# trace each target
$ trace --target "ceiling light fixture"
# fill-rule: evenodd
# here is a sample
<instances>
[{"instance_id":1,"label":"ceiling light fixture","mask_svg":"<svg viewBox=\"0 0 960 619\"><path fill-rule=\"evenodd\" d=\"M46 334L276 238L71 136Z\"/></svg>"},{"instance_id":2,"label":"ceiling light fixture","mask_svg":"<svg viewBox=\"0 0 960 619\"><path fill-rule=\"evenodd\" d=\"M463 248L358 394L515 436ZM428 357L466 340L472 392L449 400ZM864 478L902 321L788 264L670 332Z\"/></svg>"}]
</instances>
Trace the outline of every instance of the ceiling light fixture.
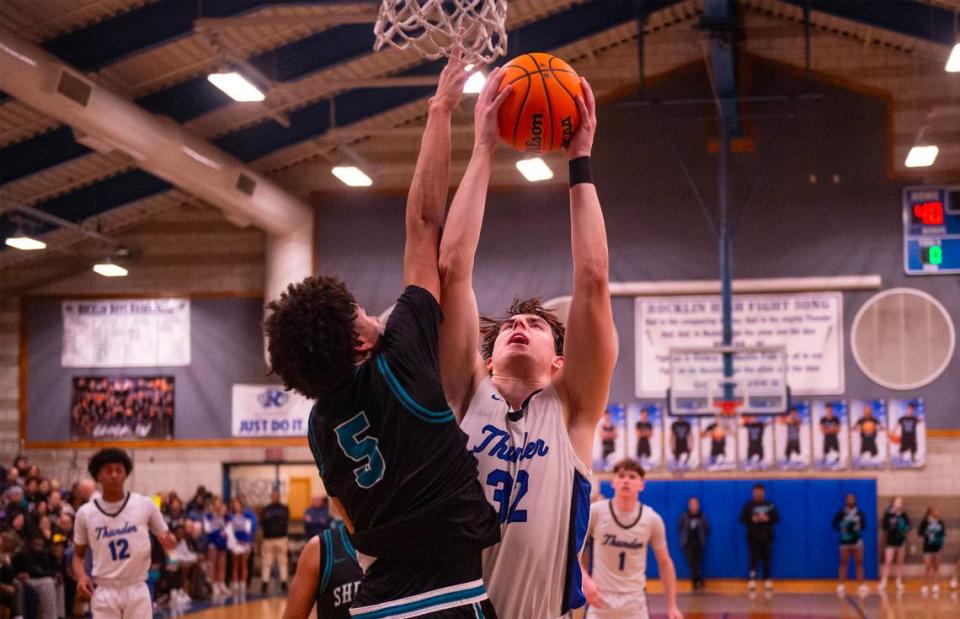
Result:
<instances>
[{"instance_id":1,"label":"ceiling light fixture","mask_svg":"<svg viewBox=\"0 0 960 619\"><path fill-rule=\"evenodd\" d=\"M102 276L107 277L124 277L128 275L128 269L114 263L112 257L98 263L93 266L93 271Z\"/></svg>"},{"instance_id":2,"label":"ceiling light fixture","mask_svg":"<svg viewBox=\"0 0 960 619\"><path fill-rule=\"evenodd\" d=\"M552 171L542 159L538 157L527 159L516 161L516 167L528 182L537 182L551 179L554 176Z\"/></svg>"},{"instance_id":3,"label":"ceiling light fixture","mask_svg":"<svg viewBox=\"0 0 960 619\"><path fill-rule=\"evenodd\" d=\"M348 165L336 166L331 169L332 173L343 183L351 187L367 187L373 184L372 179L357 166Z\"/></svg>"},{"instance_id":4,"label":"ceiling light fixture","mask_svg":"<svg viewBox=\"0 0 960 619\"><path fill-rule=\"evenodd\" d=\"M223 72L208 75L208 81L214 85L233 99L238 102L254 102L263 101L265 97L264 93L242 75L237 72Z\"/></svg>"}]
</instances>

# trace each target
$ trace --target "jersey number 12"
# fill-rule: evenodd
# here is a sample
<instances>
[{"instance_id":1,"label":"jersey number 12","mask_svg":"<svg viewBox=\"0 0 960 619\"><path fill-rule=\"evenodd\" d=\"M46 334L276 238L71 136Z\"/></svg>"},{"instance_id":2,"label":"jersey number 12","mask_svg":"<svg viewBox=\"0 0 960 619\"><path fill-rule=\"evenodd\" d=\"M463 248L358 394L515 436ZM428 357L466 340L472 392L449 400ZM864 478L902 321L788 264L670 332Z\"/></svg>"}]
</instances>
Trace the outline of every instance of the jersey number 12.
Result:
<instances>
[{"instance_id":1,"label":"jersey number 12","mask_svg":"<svg viewBox=\"0 0 960 619\"><path fill-rule=\"evenodd\" d=\"M108 545L113 561L129 559L130 558L128 541L125 539L118 539L120 540L111 541Z\"/></svg>"}]
</instances>

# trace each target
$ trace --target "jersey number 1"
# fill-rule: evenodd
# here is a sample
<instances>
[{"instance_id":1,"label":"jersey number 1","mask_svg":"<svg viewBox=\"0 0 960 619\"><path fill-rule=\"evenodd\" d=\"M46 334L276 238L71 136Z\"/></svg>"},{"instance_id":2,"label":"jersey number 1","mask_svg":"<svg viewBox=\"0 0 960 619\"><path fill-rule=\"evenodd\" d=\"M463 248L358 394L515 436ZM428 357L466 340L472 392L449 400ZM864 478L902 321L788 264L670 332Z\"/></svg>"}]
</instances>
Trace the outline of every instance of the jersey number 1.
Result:
<instances>
[{"instance_id":1,"label":"jersey number 1","mask_svg":"<svg viewBox=\"0 0 960 619\"><path fill-rule=\"evenodd\" d=\"M385 462L378 446L379 442L377 438L368 435L359 440L358 437L370 428L369 421L364 412L360 412L350 419L338 425L335 429L339 445L346 456L352 460L362 464L354 470L356 481L361 488L368 489L374 486L383 478L385 470Z\"/></svg>"},{"instance_id":2,"label":"jersey number 1","mask_svg":"<svg viewBox=\"0 0 960 619\"><path fill-rule=\"evenodd\" d=\"M499 503L499 522L527 522L527 511L518 509L519 503L528 490L528 472L524 470L519 470L515 481L508 471L497 469L490 472L487 478L487 484L496 488L493 497L495 501ZM516 481L517 487L517 492L511 503L510 499L513 487Z\"/></svg>"},{"instance_id":3,"label":"jersey number 1","mask_svg":"<svg viewBox=\"0 0 960 619\"><path fill-rule=\"evenodd\" d=\"M125 539L118 539L120 540L111 541L108 545L113 561L129 559L130 558L128 541Z\"/></svg>"}]
</instances>

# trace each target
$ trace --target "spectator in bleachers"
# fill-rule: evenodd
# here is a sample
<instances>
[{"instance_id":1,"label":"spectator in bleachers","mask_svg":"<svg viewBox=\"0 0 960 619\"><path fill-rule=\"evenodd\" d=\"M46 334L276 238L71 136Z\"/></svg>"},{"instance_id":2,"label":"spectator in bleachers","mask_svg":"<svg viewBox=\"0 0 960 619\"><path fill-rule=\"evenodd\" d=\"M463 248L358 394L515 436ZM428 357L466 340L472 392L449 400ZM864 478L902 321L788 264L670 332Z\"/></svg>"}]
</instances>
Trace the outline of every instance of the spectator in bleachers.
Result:
<instances>
[{"instance_id":1,"label":"spectator in bleachers","mask_svg":"<svg viewBox=\"0 0 960 619\"><path fill-rule=\"evenodd\" d=\"M225 531L227 539L227 546L232 558L232 572L231 587L236 598L243 599L246 595L249 564L248 561L252 546L253 534L253 521L245 512L246 508L240 498L236 497L231 501L231 510L226 523Z\"/></svg>"},{"instance_id":2,"label":"spectator in bleachers","mask_svg":"<svg viewBox=\"0 0 960 619\"><path fill-rule=\"evenodd\" d=\"M680 544L683 549L691 574L692 586L695 591L705 588L705 582L703 576L703 554L706 547L706 542L709 531L709 524L705 515L700 509L699 499L691 496L688 501L688 509L681 517L679 522Z\"/></svg>"},{"instance_id":3,"label":"spectator in bleachers","mask_svg":"<svg viewBox=\"0 0 960 619\"><path fill-rule=\"evenodd\" d=\"M198 513L203 514L205 510L205 506L208 500L208 493L203 485L198 485L194 495L187 504L185 509L188 514Z\"/></svg>"},{"instance_id":4,"label":"spectator in bleachers","mask_svg":"<svg viewBox=\"0 0 960 619\"><path fill-rule=\"evenodd\" d=\"M921 594L926 595L931 592L935 595L939 594L938 574L940 565L939 554L943 547L946 534L945 522L940 517L939 509L935 506L930 506L927 510L918 527L918 534L923 540L924 583L921 589Z\"/></svg>"},{"instance_id":5,"label":"spectator in bleachers","mask_svg":"<svg viewBox=\"0 0 960 619\"><path fill-rule=\"evenodd\" d=\"M17 578L17 574L12 565L12 555L18 546L18 540L7 532L0 536L0 606L8 609L12 617L21 617L25 616L24 607L24 596L23 585Z\"/></svg>"},{"instance_id":6,"label":"spectator in bleachers","mask_svg":"<svg viewBox=\"0 0 960 619\"><path fill-rule=\"evenodd\" d=\"M204 516L203 527L208 543L208 555L210 563L210 579L212 583L214 597L229 595L230 590L225 584L227 540L225 531L226 523L226 508L219 496L214 496L210 502L209 509Z\"/></svg>"},{"instance_id":7,"label":"spectator in bleachers","mask_svg":"<svg viewBox=\"0 0 960 619\"><path fill-rule=\"evenodd\" d=\"M173 531L177 526L181 525L187 520L187 516L183 508L182 502L173 492L172 497L166 505L163 511L163 517L170 530Z\"/></svg>"},{"instance_id":8,"label":"spectator in bleachers","mask_svg":"<svg viewBox=\"0 0 960 619\"><path fill-rule=\"evenodd\" d=\"M21 454L15 457L13 463L13 469L17 470L18 479L18 483L22 483L22 481L27 475L29 467L29 462L26 456Z\"/></svg>"},{"instance_id":9,"label":"spectator in bleachers","mask_svg":"<svg viewBox=\"0 0 960 619\"><path fill-rule=\"evenodd\" d=\"M885 591L892 566L896 565L896 591L904 591L903 576L903 567L906 551L906 537L911 527L908 515L903 509L903 499L897 495L890 503L881 520L881 527L885 534L884 561L882 568L881 579L878 585L878 591Z\"/></svg>"},{"instance_id":10,"label":"spectator in bleachers","mask_svg":"<svg viewBox=\"0 0 960 619\"><path fill-rule=\"evenodd\" d=\"M88 502L96 490L95 482L90 479L83 479L74 483L71 488L70 504L75 514L80 507Z\"/></svg>"},{"instance_id":11,"label":"spectator in bleachers","mask_svg":"<svg viewBox=\"0 0 960 619\"><path fill-rule=\"evenodd\" d=\"M332 519L329 510L327 498L322 496L314 496L311 501L311 505L305 511L303 519L305 535L307 541L313 537L322 534L322 532L330 527Z\"/></svg>"},{"instance_id":12,"label":"spectator in bleachers","mask_svg":"<svg viewBox=\"0 0 960 619\"><path fill-rule=\"evenodd\" d=\"M58 490L52 490L50 494L47 502L51 517L58 518L64 514L74 515L73 507L68 504L63 502L61 492Z\"/></svg>"},{"instance_id":13,"label":"spectator in bleachers","mask_svg":"<svg viewBox=\"0 0 960 619\"><path fill-rule=\"evenodd\" d=\"M23 487L16 485L8 488L4 493L7 503L6 513L9 519L12 513L21 512L25 512L28 508L28 504L24 497Z\"/></svg>"},{"instance_id":14,"label":"spectator in bleachers","mask_svg":"<svg viewBox=\"0 0 960 619\"><path fill-rule=\"evenodd\" d=\"M62 581L55 558L46 546L46 541L38 535L31 538L28 543L13 555L12 565L18 576L26 582L37 594L39 601L39 619L54 619L65 616L65 605Z\"/></svg>"},{"instance_id":15,"label":"spectator in bleachers","mask_svg":"<svg viewBox=\"0 0 960 619\"><path fill-rule=\"evenodd\" d=\"M288 541L288 529L290 517L288 507L280 502L280 493L275 489L271 494L271 502L262 509L260 519L263 532L263 541L261 547L261 582L262 592L266 593L270 583L273 564L278 564L281 589L283 593L287 592L289 572Z\"/></svg>"},{"instance_id":16,"label":"spectator in bleachers","mask_svg":"<svg viewBox=\"0 0 960 619\"><path fill-rule=\"evenodd\" d=\"M863 512L857 505L856 495L848 493L845 499L844 507L835 514L832 527L840 533L839 539L840 547L839 553L840 559L837 590L838 595L843 595L845 591L845 583L848 571L850 558L854 558L856 575L858 583L858 591L861 596L867 594L867 588L864 578L863 556L864 552L864 546L862 534L866 527L866 518Z\"/></svg>"}]
</instances>

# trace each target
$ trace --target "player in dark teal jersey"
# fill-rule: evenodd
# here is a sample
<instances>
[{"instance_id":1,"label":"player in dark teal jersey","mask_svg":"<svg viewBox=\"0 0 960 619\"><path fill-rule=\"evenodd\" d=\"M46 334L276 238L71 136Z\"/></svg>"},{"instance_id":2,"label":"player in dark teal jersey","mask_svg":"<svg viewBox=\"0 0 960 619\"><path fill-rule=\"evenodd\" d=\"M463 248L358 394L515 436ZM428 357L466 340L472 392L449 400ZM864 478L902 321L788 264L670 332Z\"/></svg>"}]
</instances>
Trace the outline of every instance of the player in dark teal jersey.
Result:
<instances>
[{"instance_id":1,"label":"player in dark teal jersey","mask_svg":"<svg viewBox=\"0 0 960 619\"><path fill-rule=\"evenodd\" d=\"M349 540L346 529L341 522L310 539L301 553L282 619L307 619L314 604L317 609L317 616L322 619L350 619L349 609L359 589L363 574L357 560L357 555Z\"/></svg>"},{"instance_id":2,"label":"player in dark teal jersey","mask_svg":"<svg viewBox=\"0 0 960 619\"><path fill-rule=\"evenodd\" d=\"M411 616L438 618L474 617L481 603L487 617L493 615L482 579L481 550L500 541L497 518L477 478L477 461L466 449L466 435L460 430L441 387L438 356L438 333L442 315L439 303L440 283L437 260L449 182L450 118L461 97L466 74L464 64L452 59L441 74L436 95L431 99L424 136L406 206L406 240L403 262L403 291L385 325L365 311L341 281L331 277L311 277L291 286L267 307L270 312L265 323L271 366L287 386L316 401L308 421L308 441L325 487L346 522L364 568L364 578L352 606L355 619Z\"/></svg>"}]
</instances>

